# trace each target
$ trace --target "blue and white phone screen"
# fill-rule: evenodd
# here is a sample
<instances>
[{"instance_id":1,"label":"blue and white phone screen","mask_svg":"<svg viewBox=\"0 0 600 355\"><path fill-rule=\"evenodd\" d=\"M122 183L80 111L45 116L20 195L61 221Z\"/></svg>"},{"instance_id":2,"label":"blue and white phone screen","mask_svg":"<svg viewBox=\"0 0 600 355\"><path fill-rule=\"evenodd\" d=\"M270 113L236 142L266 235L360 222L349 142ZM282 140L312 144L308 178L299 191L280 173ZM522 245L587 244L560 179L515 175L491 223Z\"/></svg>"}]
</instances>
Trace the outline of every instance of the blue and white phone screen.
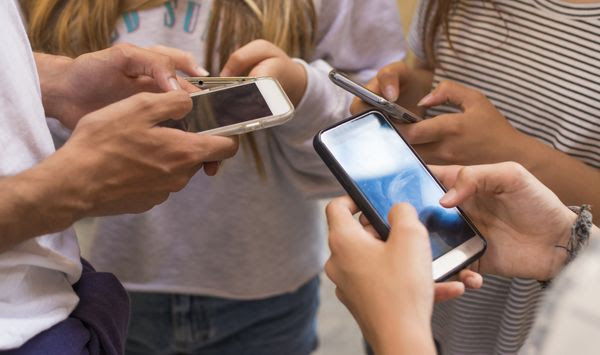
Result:
<instances>
[{"instance_id":1,"label":"blue and white phone screen","mask_svg":"<svg viewBox=\"0 0 600 355\"><path fill-rule=\"evenodd\" d=\"M380 217L389 224L388 214L393 204L400 202L408 202L416 208L420 220L428 229L431 242L433 258L435 259L462 244L474 236L475 232L465 221L456 208L446 209L438 203L444 192L393 128L384 118L376 114L371 114L360 119L349 122L323 133L322 139L336 159L377 212Z\"/></svg>"}]
</instances>

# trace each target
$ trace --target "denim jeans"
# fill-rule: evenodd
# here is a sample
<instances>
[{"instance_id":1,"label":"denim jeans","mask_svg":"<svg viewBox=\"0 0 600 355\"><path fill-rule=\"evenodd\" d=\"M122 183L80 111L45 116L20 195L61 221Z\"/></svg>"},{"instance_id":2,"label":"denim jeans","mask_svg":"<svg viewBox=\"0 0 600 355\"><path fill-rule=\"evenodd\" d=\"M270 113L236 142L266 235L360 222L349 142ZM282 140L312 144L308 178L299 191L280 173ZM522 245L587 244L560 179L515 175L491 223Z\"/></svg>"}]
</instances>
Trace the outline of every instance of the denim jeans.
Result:
<instances>
[{"instance_id":1,"label":"denim jeans","mask_svg":"<svg viewBox=\"0 0 600 355\"><path fill-rule=\"evenodd\" d=\"M130 355L145 354L182 354L225 355L229 354L268 355L307 355L317 348L316 317L319 301L319 278L315 277L296 291L266 299L244 301L210 297L173 294L145 293L131 293L132 315L126 347L126 354Z\"/></svg>"}]
</instances>

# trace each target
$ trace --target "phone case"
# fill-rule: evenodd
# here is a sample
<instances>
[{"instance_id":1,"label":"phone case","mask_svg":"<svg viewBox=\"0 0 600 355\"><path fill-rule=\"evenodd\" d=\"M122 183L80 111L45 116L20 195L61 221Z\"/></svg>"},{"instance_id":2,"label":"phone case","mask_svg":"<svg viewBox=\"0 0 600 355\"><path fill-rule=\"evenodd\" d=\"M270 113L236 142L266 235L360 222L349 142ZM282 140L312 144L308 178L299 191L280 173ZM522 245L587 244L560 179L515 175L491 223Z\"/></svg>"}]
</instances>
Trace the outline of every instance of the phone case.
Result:
<instances>
[{"instance_id":1,"label":"phone case","mask_svg":"<svg viewBox=\"0 0 600 355\"><path fill-rule=\"evenodd\" d=\"M315 150L333 174L370 222L383 240L387 240L389 233L389 229L385 221L380 218L371 204L366 197L354 183L323 142L321 136L324 132L349 122L374 113L382 116L389 123L387 116L378 110L370 110L351 117L323 130L319 131L315 136L313 140L313 146ZM484 246L482 250L468 259L463 263L452 269L434 281L442 281L450 277L479 258L485 251L487 245L485 239L462 209L458 208L467 223L483 241ZM405 141L412 152L442 189L446 192L446 189L427 167L425 163L392 124L392 126L401 139Z\"/></svg>"},{"instance_id":2,"label":"phone case","mask_svg":"<svg viewBox=\"0 0 600 355\"><path fill-rule=\"evenodd\" d=\"M216 91L223 90L236 86L245 85L261 80L273 80L290 107L290 111L280 115L269 116L218 128L196 133L199 134L218 135L223 136L239 135L251 132L276 126L283 124L292 119L294 111L294 107L278 81L271 77L260 77L256 78L243 78L249 80L243 80L239 81L235 84L222 86L218 86L199 92L191 94L190 96L201 95ZM233 78L225 78L229 80Z\"/></svg>"}]
</instances>

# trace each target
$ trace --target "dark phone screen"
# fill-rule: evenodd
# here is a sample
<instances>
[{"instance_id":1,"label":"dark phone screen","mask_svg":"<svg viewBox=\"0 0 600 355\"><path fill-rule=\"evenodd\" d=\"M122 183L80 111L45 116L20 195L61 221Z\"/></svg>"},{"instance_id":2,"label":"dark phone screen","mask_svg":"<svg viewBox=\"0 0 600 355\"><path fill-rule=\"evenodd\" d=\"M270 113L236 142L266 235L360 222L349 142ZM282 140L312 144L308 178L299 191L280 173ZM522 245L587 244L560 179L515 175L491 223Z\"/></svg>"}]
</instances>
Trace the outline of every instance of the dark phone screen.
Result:
<instances>
[{"instance_id":1,"label":"dark phone screen","mask_svg":"<svg viewBox=\"0 0 600 355\"><path fill-rule=\"evenodd\" d=\"M393 204L400 202L408 202L416 208L420 220L428 228L434 260L475 236L475 231L469 226L456 208L446 209L439 204L439 200L444 194L443 190L428 172L396 131L380 114L370 114L359 119L351 121L324 132L321 138L337 161L370 203L378 215L389 227L388 214Z\"/></svg>"},{"instance_id":2,"label":"dark phone screen","mask_svg":"<svg viewBox=\"0 0 600 355\"><path fill-rule=\"evenodd\" d=\"M180 129L191 132L199 132L252 120L272 115L272 113L256 84L252 83L221 90L215 91L192 97L193 109L186 116L183 120L176 122L181 124Z\"/></svg>"}]
</instances>

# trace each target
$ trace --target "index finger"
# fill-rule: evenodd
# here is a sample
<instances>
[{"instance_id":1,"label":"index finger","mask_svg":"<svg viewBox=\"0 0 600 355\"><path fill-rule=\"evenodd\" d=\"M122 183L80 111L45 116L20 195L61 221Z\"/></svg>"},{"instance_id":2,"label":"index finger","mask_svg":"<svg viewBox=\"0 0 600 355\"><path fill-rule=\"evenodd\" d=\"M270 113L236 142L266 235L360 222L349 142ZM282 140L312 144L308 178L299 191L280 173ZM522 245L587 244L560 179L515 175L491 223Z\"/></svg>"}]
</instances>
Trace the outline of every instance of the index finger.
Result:
<instances>
[{"instance_id":1,"label":"index finger","mask_svg":"<svg viewBox=\"0 0 600 355\"><path fill-rule=\"evenodd\" d=\"M450 165L446 166L436 165L428 165L428 167L437 179L447 188L452 188L454 185L458 176L458 174L462 166L458 165Z\"/></svg>"},{"instance_id":2,"label":"index finger","mask_svg":"<svg viewBox=\"0 0 600 355\"><path fill-rule=\"evenodd\" d=\"M154 79L162 90L166 92L176 90L182 90L177 78L176 73L175 63L167 56L160 54L128 44L119 44L110 48L116 55L115 61L126 75L130 77L148 76Z\"/></svg>"},{"instance_id":3,"label":"index finger","mask_svg":"<svg viewBox=\"0 0 600 355\"><path fill-rule=\"evenodd\" d=\"M454 125L452 121L456 118L454 114L444 114L418 122L410 124L397 125L395 126L406 140L412 145L416 145L439 142L449 135L453 133Z\"/></svg>"},{"instance_id":4,"label":"index finger","mask_svg":"<svg viewBox=\"0 0 600 355\"><path fill-rule=\"evenodd\" d=\"M366 111L373 108L373 107L362 100L358 97L355 97L352 102L350 109L351 114L355 114ZM379 90L379 86L377 76L364 86L364 87L378 95L380 94Z\"/></svg>"},{"instance_id":5,"label":"index finger","mask_svg":"<svg viewBox=\"0 0 600 355\"><path fill-rule=\"evenodd\" d=\"M405 74L406 68L404 62L396 62L388 65L384 67L378 72L377 77L379 85L378 91L382 92L384 97L389 101L394 102L399 99L400 89L400 82Z\"/></svg>"},{"instance_id":6,"label":"index finger","mask_svg":"<svg viewBox=\"0 0 600 355\"><path fill-rule=\"evenodd\" d=\"M161 45L156 45L148 48L148 50L167 56L174 62L176 69L180 70L187 74L191 76L207 76L210 74L205 69L199 66L196 59L192 53L175 48L165 46Z\"/></svg>"},{"instance_id":7,"label":"index finger","mask_svg":"<svg viewBox=\"0 0 600 355\"><path fill-rule=\"evenodd\" d=\"M255 66L259 63L268 58L275 57L288 56L280 48L269 42L264 40L255 40L243 46L231 54L224 66L220 74L222 76L234 76L243 75L247 73Z\"/></svg>"},{"instance_id":8,"label":"index finger","mask_svg":"<svg viewBox=\"0 0 600 355\"><path fill-rule=\"evenodd\" d=\"M190 141L190 149L191 149L196 161L200 163L207 162L219 161L230 158L235 155L239 147L239 140L237 136L229 137L202 135L194 133L177 130L180 134L185 134L187 139Z\"/></svg>"}]
</instances>

